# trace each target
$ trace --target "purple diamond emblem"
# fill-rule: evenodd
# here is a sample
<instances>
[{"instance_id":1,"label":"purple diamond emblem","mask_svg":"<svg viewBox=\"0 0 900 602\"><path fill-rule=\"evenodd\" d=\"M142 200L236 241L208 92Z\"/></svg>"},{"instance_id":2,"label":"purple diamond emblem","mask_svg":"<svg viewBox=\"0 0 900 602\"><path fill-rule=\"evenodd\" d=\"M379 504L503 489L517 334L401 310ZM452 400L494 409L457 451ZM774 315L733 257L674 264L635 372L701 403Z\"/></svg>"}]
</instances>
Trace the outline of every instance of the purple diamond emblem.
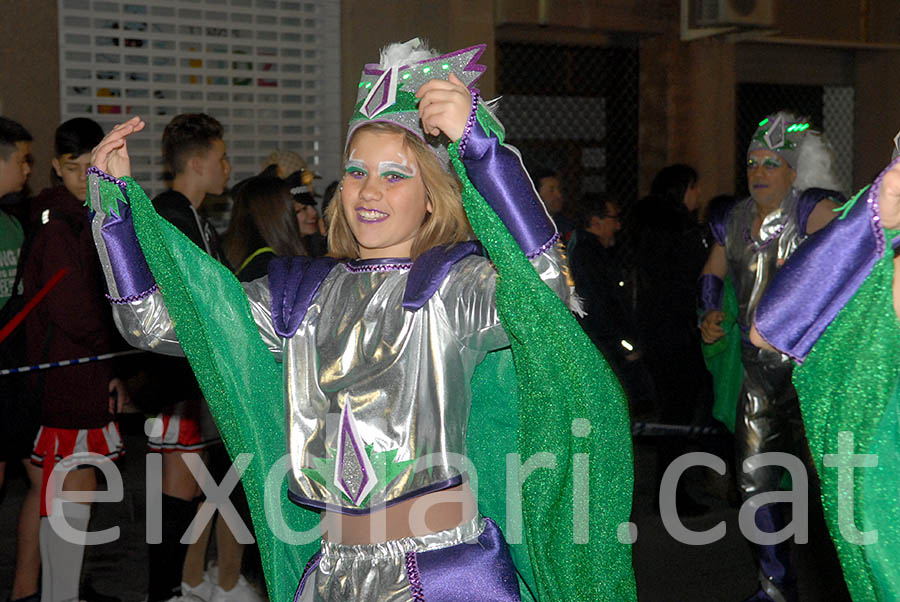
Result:
<instances>
[{"instance_id":1,"label":"purple diamond emblem","mask_svg":"<svg viewBox=\"0 0 900 602\"><path fill-rule=\"evenodd\" d=\"M349 401L344 405L341 415L337 446L337 457L335 465L334 483L357 507L374 487L377 481L373 467L370 460L365 451L365 444L359 435L356 422L353 416Z\"/></svg>"},{"instance_id":2,"label":"purple diamond emblem","mask_svg":"<svg viewBox=\"0 0 900 602\"><path fill-rule=\"evenodd\" d=\"M362 105L361 112L367 117L371 119L390 106L396 101L396 91L397 69L398 68L394 67L385 71L375 83Z\"/></svg>"}]
</instances>

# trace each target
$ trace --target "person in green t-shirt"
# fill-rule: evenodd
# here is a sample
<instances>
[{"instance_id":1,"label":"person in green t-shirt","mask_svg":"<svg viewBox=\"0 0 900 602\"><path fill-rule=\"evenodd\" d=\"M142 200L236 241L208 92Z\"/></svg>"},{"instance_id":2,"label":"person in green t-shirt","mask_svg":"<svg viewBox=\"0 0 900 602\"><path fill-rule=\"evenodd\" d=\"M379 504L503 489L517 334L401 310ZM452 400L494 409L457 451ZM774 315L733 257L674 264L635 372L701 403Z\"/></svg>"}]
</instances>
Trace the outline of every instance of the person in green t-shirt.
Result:
<instances>
[{"instance_id":1,"label":"person in green t-shirt","mask_svg":"<svg viewBox=\"0 0 900 602\"><path fill-rule=\"evenodd\" d=\"M4 307L14 292L15 281L19 254L24 238L22 226L16 218L7 212L7 207L17 200L15 196L23 190L30 174L32 161L31 150L32 136L21 124L8 118L0 116L0 310ZM11 382L2 380L12 378L7 376L0 379L0 424L5 425L0 431L0 487L4 481L6 462L19 460L28 465L32 441L22 434L34 432L21 428L21 411L28 411L20 402L20 398ZM10 596L11 600L37 600L39 596L38 585L40 566L37 537L18 541L15 578ZM20 518L20 523L29 516L34 516L34 526L26 532L37 532L37 496L32 496L30 510L25 501ZM8 355L0 342L0 368L7 368ZM0 328L6 325L3 319Z\"/></svg>"}]
</instances>

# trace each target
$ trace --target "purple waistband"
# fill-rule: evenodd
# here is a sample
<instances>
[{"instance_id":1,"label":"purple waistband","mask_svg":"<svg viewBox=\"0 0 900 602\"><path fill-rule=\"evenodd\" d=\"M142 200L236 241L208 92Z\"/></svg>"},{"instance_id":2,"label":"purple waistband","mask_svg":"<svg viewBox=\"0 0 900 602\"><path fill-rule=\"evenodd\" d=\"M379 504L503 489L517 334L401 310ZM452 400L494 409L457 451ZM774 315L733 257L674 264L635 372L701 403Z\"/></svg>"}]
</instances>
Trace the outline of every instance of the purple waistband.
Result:
<instances>
[{"instance_id":1,"label":"purple waistband","mask_svg":"<svg viewBox=\"0 0 900 602\"><path fill-rule=\"evenodd\" d=\"M287 493L289 499L296 504L303 507L350 515L360 516L372 513L397 504L404 501L460 485L468 480L468 476L464 474L430 484L386 501L382 504L361 508L342 506L308 498L290 490Z\"/></svg>"}]
</instances>

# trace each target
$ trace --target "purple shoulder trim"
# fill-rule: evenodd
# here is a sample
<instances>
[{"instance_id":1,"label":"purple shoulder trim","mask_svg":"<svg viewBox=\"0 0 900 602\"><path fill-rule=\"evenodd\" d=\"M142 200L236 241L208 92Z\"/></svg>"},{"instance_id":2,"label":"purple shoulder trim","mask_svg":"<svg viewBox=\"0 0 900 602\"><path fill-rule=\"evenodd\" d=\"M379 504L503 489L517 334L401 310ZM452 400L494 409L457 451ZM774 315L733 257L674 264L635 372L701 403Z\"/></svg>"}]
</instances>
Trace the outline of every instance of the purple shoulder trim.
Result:
<instances>
[{"instance_id":1,"label":"purple shoulder trim","mask_svg":"<svg viewBox=\"0 0 900 602\"><path fill-rule=\"evenodd\" d=\"M472 254L481 254L481 245L474 241L468 241L448 247L443 246L433 247L419 256L412 266L408 275L402 305L405 310L415 311L421 308L434 294L446 277L453 265L465 257Z\"/></svg>"},{"instance_id":2,"label":"purple shoulder trim","mask_svg":"<svg viewBox=\"0 0 900 602\"><path fill-rule=\"evenodd\" d=\"M356 516L365 515L416 497L454 487L468 481L468 474L463 474L425 486L392 499L383 504L369 507L358 508L341 506L307 498L290 490L286 491L290 501L302 507L320 510L326 510L343 514Z\"/></svg>"},{"instance_id":3,"label":"purple shoulder trim","mask_svg":"<svg viewBox=\"0 0 900 602\"><path fill-rule=\"evenodd\" d=\"M718 244L724 246L726 237L727 227L728 220L734 207L738 201L735 201L722 206L718 210L711 213L708 220L709 226L714 238Z\"/></svg>"},{"instance_id":4,"label":"purple shoulder trim","mask_svg":"<svg viewBox=\"0 0 900 602\"><path fill-rule=\"evenodd\" d=\"M807 234L807 224L809 216L820 201L827 199L832 199L840 205L847 201L841 192L819 188L810 188L803 191L799 198L796 206L798 227L801 234Z\"/></svg>"},{"instance_id":5,"label":"purple shoulder trim","mask_svg":"<svg viewBox=\"0 0 900 602\"><path fill-rule=\"evenodd\" d=\"M316 258L301 256L297 257L277 257L269 263L269 284L271 296L271 310L274 328L279 337L289 338L295 334L320 286L338 260L326 257Z\"/></svg>"},{"instance_id":6,"label":"purple shoulder trim","mask_svg":"<svg viewBox=\"0 0 900 602\"><path fill-rule=\"evenodd\" d=\"M877 202L881 179L881 175L845 214L809 237L797 250L777 273L767 289L756 310L755 325L764 340L799 363L803 361L819 338L840 311L854 295L885 250L885 238L878 214Z\"/></svg>"}]
</instances>

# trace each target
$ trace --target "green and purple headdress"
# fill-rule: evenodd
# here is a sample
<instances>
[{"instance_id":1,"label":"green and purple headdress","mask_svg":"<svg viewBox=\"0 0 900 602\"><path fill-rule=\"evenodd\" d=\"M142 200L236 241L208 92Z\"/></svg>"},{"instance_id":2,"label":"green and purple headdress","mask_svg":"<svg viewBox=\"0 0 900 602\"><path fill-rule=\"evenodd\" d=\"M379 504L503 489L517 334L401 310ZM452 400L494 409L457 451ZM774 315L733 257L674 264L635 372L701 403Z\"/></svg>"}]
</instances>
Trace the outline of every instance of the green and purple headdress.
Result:
<instances>
[{"instance_id":1,"label":"green and purple headdress","mask_svg":"<svg viewBox=\"0 0 900 602\"><path fill-rule=\"evenodd\" d=\"M799 148L810 127L808 118L796 116L784 111L780 111L767 117L760 121L748 147L747 154L756 150L767 150L775 152L785 160L793 169L797 169Z\"/></svg>"},{"instance_id":2,"label":"green and purple headdress","mask_svg":"<svg viewBox=\"0 0 900 602\"><path fill-rule=\"evenodd\" d=\"M347 138L348 142L357 128L367 123L382 122L395 124L413 133L425 142L436 154L445 168L449 169L448 139L442 135L438 137L427 135L423 132L418 112L418 103L415 94L424 83L432 79L448 79L450 73L454 73L472 91L478 92L473 85L487 68L476 62L487 47L483 44L442 55L431 49L417 37L405 43L394 43L382 49L379 64L367 64L362 71L355 108L349 123Z\"/></svg>"}]
</instances>

